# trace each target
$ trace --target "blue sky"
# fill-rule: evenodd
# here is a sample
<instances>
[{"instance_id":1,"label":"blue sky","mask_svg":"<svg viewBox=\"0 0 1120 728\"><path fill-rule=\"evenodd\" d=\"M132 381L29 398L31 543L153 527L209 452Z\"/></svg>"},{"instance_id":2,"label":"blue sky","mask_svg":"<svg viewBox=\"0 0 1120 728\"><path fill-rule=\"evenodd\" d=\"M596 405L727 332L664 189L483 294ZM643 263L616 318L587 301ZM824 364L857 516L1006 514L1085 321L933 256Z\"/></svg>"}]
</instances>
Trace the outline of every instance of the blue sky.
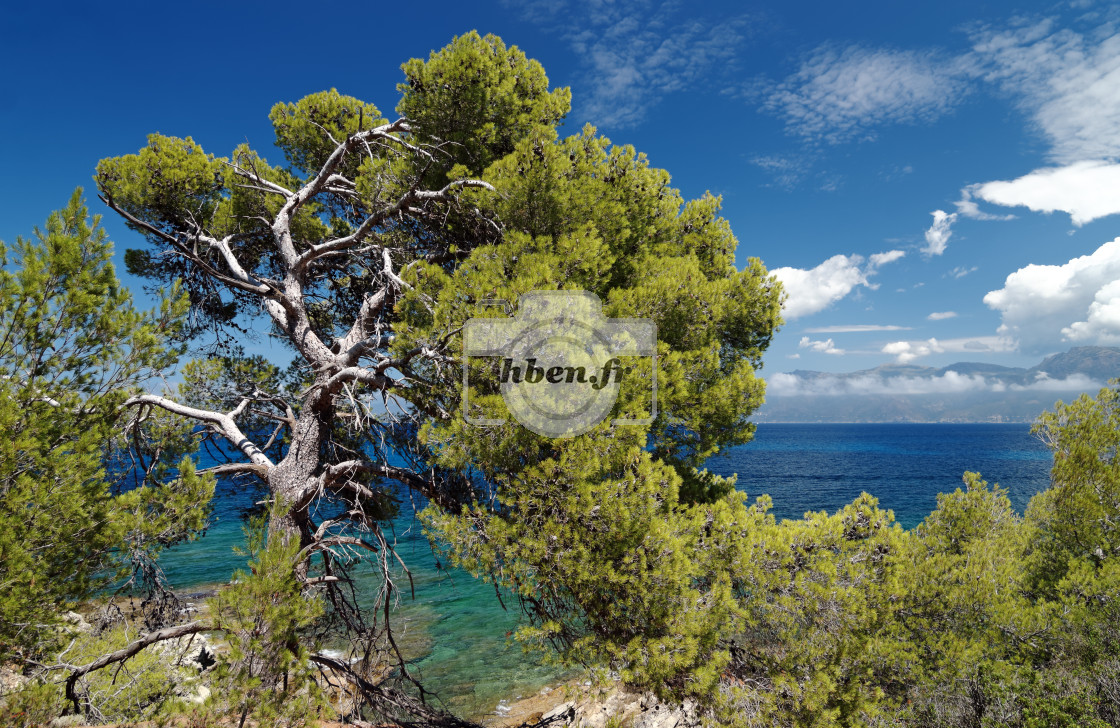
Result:
<instances>
[{"instance_id":1,"label":"blue sky","mask_svg":"<svg viewBox=\"0 0 1120 728\"><path fill-rule=\"evenodd\" d=\"M214 4L13 5L6 9L0 33L8 68L1 81L0 115L6 172L0 179L0 240L28 233L83 184L95 212L109 212L93 197L91 176L99 158L135 152L150 132L192 137L208 151L223 156L245 139L268 156L273 139L267 117L271 105L332 86L393 112L402 61L427 54L467 30L496 33L543 63L553 84L573 89L569 133L590 121L615 142L634 144L689 197L710 190L724 197L724 211L740 241L739 261L757 255L788 284L787 322L766 357L766 374L801 369L848 371L892 362L939 366L963 360L1023 366L1078 344L1120 345L1120 235L1120 10L1105 3L876 3L794 2L762 4L556 0L536 3L320 4L275 2L224 7ZM110 213L103 220L120 250L141 243Z\"/></svg>"}]
</instances>

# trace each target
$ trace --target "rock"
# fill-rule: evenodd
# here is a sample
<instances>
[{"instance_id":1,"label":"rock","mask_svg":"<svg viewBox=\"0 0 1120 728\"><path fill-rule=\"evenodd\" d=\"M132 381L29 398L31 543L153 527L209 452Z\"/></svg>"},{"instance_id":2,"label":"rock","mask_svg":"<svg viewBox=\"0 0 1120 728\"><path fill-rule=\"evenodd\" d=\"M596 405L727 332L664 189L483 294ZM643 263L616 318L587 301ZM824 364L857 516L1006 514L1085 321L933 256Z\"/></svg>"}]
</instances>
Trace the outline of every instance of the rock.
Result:
<instances>
[{"instance_id":1,"label":"rock","mask_svg":"<svg viewBox=\"0 0 1120 728\"><path fill-rule=\"evenodd\" d=\"M660 702L653 695L648 695L642 701L643 709L641 713L633 724L633 728L696 728L701 725L694 700L687 700L683 705L673 706Z\"/></svg>"},{"instance_id":2,"label":"rock","mask_svg":"<svg viewBox=\"0 0 1120 728\"><path fill-rule=\"evenodd\" d=\"M29 680L19 672L14 665L8 665L0 666L0 696L13 692L23 687Z\"/></svg>"},{"instance_id":3,"label":"rock","mask_svg":"<svg viewBox=\"0 0 1120 728\"><path fill-rule=\"evenodd\" d=\"M206 702L206 701L211 695L211 690L205 685L199 684L194 691L182 697L184 702L200 705Z\"/></svg>"},{"instance_id":4,"label":"rock","mask_svg":"<svg viewBox=\"0 0 1120 728\"><path fill-rule=\"evenodd\" d=\"M69 611L62 615L62 619L67 625L68 631L82 633L87 633L92 630L92 626L87 622L83 616L73 611Z\"/></svg>"},{"instance_id":5,"label":"rock","mask_svg":"<svg viewBox=\"0 0 1120 728\"><path fill-rule=\"evenodd\" d=\"M575 703L568 701L554 708L543 715L540 722L546 725L571 725L575 715Z\"/></svg>"},{"instance_id":6,"label":"rock","mask_svg":"<svg viewBox=\"0 0 1120 728\"><path fill-rule=\"evenodd\" d=\"M625 723L640 711L640 701L637 695L621 690L616 689L611 691L605 698L598 697L584 703L577 707L578 725L582 728L605 728L612 719L620 723Z\"/></svg>"}]
</instances>

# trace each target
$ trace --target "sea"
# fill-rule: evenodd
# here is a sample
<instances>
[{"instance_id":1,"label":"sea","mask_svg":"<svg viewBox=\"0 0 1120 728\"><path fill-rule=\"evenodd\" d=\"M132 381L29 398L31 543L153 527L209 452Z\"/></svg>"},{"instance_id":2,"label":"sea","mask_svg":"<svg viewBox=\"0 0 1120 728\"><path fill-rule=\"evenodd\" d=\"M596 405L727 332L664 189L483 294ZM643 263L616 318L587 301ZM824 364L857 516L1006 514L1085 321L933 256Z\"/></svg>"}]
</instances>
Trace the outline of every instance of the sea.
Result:
<instances>
[{"instance_id":1,"label":"sea","mask_svg":"<svg viewBox=\"0 0 1120 728\"><path fill-rule=\"evenodd\" d=\"M738 474L737 487L752 497L769 493L776 518L796 519L811 511L836 511L864 492L874 495L905 529L915 527L936 507L937 493L949 493L962 486L963 472L974 471L1008 489L1012 505L1021 513L1033 495L1049 486L1050 452L1023 424L793 424L759 423L754 441L713 456L705 466L718 475ZM479 717L504 710L509 703L572 676L535 654L527 654L508 637L518 627L518 606L507 599L503 607L492 586L441 565L415 518L415 511L406 501L391 528L398 552L411 569L416 595L403 594L393 619L413 670L436 695L436 703L463 716ZM246 561L233 550L244 543L242 512L261 494L222 487L214 502L211 526L202 538L167 551L160 559L173 586L182 593L198 593L227 582Z\"/></svg>"}]
</instances>

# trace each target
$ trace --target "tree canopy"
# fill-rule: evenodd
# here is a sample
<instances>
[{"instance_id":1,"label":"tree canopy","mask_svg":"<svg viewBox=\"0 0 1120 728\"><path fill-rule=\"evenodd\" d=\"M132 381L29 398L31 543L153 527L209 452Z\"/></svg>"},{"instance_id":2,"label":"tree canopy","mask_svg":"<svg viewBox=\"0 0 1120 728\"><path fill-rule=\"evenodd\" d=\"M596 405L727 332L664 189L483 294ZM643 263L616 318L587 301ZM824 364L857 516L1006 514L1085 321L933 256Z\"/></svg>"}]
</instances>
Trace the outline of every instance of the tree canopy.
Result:
<instances>
[{"instance_id":1,"label":"tree canopy","mask_svg":"<svg viewBox=\"0 0 1120 728\"><path fill-rule=\"evenodd\" d=\"M550 90L541 65L494 37L470 33L425 60L406 63L396 121L386 121L376 107L332 90L274 106L270 116L285 163L275 165L245 144L217 158L191 140L152 135L140 153L102 160L96 176L100 197L148 240L149 248L128 253L129 270L164 284L180 279L190 298L192 333L214 333L222 355L187 367L183 399L145 393L128 401L196 420L239 452L220 472L253 474L284 507L269 526L274 537L298 540L304 557L298 571L309 589L321 591L353 639L372 639L371 616L342 589L352 560L379 563L388 600L394 584L380 521L406 488L427 501L431 534L463 563L521 596L543 638L579 652L584 630L648 655L679 635L678 619L715 624L706 603L729 589L726 577L713 577L692 557L712 518L728 509L746 517L731 482L696 470L707 456L752 436L748 416L762 402L761 357L780 321L780 286L754 258L741 271L734 266L735 238L711 194L687 202L633 147L613 145L590 126L565 139L557 131L570 103L567 89ZM600 296L606 316L651 318L658 326L658 416L652 426L613 428L607 423L569 441L544 438L514 423L482 429L465 423L460 329L490 299L516 300L535 290L583 290ZM297 357L283 382L267 364L236 355L242 333L261 317ZM502 406L493 365L475 365L470 402L488 412ZM707 660L711 633L660 668L666 675ZM642 392L622 393L618 407L633 411ZM655 615L638 616L648 597L660 600ZM650 558L667 549L674 559ZM625 646L640 636L649 645Z\"/></svg>"}]
</instances>

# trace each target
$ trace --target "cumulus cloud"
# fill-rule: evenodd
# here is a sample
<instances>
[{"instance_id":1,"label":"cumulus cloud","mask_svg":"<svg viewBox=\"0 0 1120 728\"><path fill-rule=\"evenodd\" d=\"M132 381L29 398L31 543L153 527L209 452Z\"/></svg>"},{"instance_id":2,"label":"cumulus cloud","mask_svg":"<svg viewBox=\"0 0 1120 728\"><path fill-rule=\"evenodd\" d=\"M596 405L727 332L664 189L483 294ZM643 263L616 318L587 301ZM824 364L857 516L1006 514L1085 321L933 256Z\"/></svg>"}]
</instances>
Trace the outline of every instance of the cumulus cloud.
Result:
<instances>
[{"instance_id":1,"label":"cumulus cloud","mask_svg":"<svg viewBox=\"0 0 1120 728\"><path fill-rule=\"evenodd\" d=\"M1090 304L1086 320L1075 322L1061 330L1063 335L1067 340L1074 342L1090 342L1102 345L1120 345L1120 279L1107 284L1095 293L1094 301Z\"/></svg>"},{"instance_id":2,"label":"cumulus cloud","mask_svg":"<svg viewBox=\"0 0 1120 728\"><path fill-rule=\"evenodd\" d=\"M1016 338L1024 351L1049 351L1061 342L1093 343L1107 345L1120 342L1120 255L1120 237L1101 246L1091 254L1075 258L1062 265L1028 265L1007 276L1003 288L989 292L984 298L984 303L1001 314L1000 335Z\"/></svg>"},{"instance_id":3,"label":"cumulus cloud","mask_svg":"<svg viewBox=\"0 0 1120 728\"><path fill-rule=\"evenodd\" d=\"M846 296L857 286L869 284L862 266L862 256L835 255L814 268L808 270L789 267L781 267L770 270L772 274L778 278L787 294L784 310L785 317L790 320L818 312Z\"/></svg>"},{"instance_id":4,"label":"cumulus cloud","mask_svg":"<svg viewBox=\"0 0 1120 728\"><path fill-rule=\"evenodd\" d=\"M959 315L953 311L946 311L944 312L932 312L927 316L927 320L934 321L946 320L954 318Z\"/></svg>"},{"instance_id":5,"label":"cumulus cloud","mask_svg":"<svg viewBox=\"0 0 1120 728\"><path fill-rule=\"evenodd\" d=\"M967 88L957 66L936 53L863 48L857 46L840 49L826 44L815 50L802 64L799 70L771 90L763 107L785 118L788 131L811 140L823 140L833 143L873 137L875 128L886 123L931 121L948 112Z\"/></svg>"},{"instance_id":6,"label":"cumulus cloud","mask_svg":"<svg viewBox=\"0 0 1120 728\"><path fill-rule=\"evenodd\" d=\"M815 352L836 355L842 355L845 353L843 349L836 348L832 338L825 340L812 340L807 336L803 336L799 342L799 348L807 348Z\"/></svg>"},{"instance_id":7,"label":"cumulus cloud","mask_svg":"<svg viewBox=\"0 0 1120 728\"><path fill-rule=\"evenodd\" d=\"M982 336L940 340L936 338L920 341L898 341L888 343L880 350L884 353L896 357L897 363L906 364L916 359L934 354L949 352L960 353L988 353L1015 351L1015 342L1003 336Z\"/></svg>"},{"instance_id":8,"label":"cumulus cloud","mask_svg":"<svg viewBox=\"0 0 1120 728\"><path fill-rule=\"evenodd\" d=\"M780 280L788 296L784 306L784 316L789 320L816 313L848 295L854 289L861 286L874 290L878 285L870 282L868 277L875 273L881 265L902 258L902 251L890 251L872 255L866 266L862 255L835 255L810 270L783 266L769 271Z\"/></svg>"},{"instance_id":9,"label":"cumulus cloud","mask_svg":"<svg viewBox=\"0 0 1120 728\"><path fill-rule=\"evenodd\" d=\"M1058 392L1080 392L1097 390L1101 385L1081 373L1062 379L1054 379L1041 372L1032 383L1008 382L998 377L964 374L950 370L940 374L890 377L872 373L856 376L832 375L805 377L790 373L773 374L768 379L767 391L770 396L786 396L907 395L940 395L989 392L993 393L1033 391Z\"/></svg>"},{"instance_id":10,"label":"cumulus cloud","mask_svg":"<svg viewBox=\"0 0 1120 728\"><path fill-rule=\"evenodd\" d=\"M1068 213L1074 225L1080 226L1093 220L1120 212L1120 164L1098 161L1079 161L1066 166L1040 169L1013 180L989 182L973 186L976 196L989 202L1007 207L1023 206L1037 212L1050 213L1057 211ZM1119 125L1113 133L1120 134Z\"/></svg>"}]
</instances>

